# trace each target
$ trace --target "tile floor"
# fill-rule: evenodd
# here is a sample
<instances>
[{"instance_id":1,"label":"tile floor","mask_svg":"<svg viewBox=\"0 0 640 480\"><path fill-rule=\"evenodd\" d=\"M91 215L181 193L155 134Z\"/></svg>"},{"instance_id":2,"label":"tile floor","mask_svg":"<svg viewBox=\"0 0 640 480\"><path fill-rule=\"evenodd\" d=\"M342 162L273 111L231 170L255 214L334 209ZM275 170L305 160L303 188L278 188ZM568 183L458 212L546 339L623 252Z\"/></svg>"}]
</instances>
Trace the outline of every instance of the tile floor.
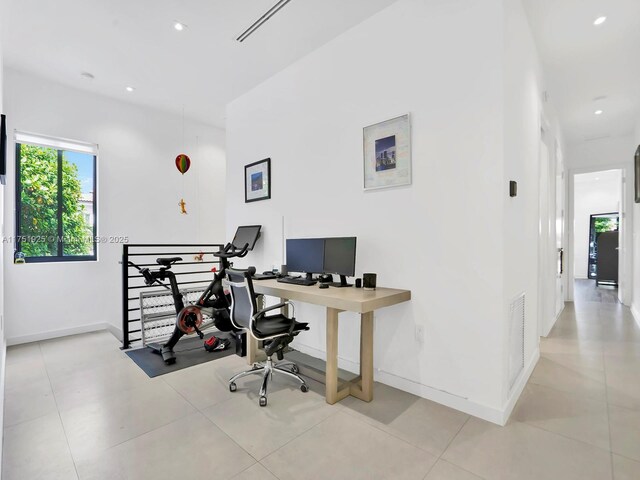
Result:
<instances>
[{"instance_id":1,"label":"tile floor","mask_svg":"<svg viewBox=\"0 0 640 480\"><path fill-rule=\"evenodd\" d=\"M588 283L577 289L583 299L568 305L550 336L541 343L542 356L507 426L500 427L377 383L374 403L367 404L351 398L331 407L324 402L322 385L311 382L311 392L304 394L283 378L273 384L267 409L257 407L258 379L244 382L235 394L228 393L226 379L246 365L235 355L151 380L118 349L118 342L106 331L9 348L7 355L2 479L7 480L66 479L99 480L163 479L208 480L367 479L473 480L484 479L623 480L640 479L640 329L627 309L611 300L611 292L596 292Z\"/></svg>"}]
</instances>

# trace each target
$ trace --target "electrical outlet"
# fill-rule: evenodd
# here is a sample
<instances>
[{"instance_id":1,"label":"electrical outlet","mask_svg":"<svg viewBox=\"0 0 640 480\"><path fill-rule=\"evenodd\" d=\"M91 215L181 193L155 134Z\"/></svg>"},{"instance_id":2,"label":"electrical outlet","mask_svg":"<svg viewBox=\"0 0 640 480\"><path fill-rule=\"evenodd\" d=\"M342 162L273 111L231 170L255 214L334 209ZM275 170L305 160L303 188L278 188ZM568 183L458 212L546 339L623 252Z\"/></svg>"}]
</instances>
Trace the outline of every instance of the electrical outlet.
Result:
<instances>
[{"instance_id":1,"label":"electrical outlet","mask_svg":"<svg viewBox=\"0 0 640 480\"><path fill-rule=\"evenodd\" d=\"M415 325L415 341L422 345L424 342L424 329L422 325Z\"/></svg>"}]
</instances>

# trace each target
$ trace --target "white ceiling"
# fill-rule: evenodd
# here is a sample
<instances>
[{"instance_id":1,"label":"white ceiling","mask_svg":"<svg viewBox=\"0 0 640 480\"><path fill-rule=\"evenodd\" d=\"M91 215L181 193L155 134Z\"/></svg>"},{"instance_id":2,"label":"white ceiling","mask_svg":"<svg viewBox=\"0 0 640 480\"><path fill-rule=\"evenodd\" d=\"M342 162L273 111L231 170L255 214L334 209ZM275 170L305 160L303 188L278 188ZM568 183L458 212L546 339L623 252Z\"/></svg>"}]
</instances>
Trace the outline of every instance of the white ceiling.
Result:
<instances>
[{"instance_id":1,"label":"white ceiling","mask_svg":"<svg viewBox=\"0 0 640 480\"><path fill-rule=\"evenodd\" d=\"M640 0L523 0L543 64L548 91L559 116L568 143L577 143L602 137L624 135L631 133L640 116ZM594 19L607 15L607 21L598 27L593 25ZM594 112L600 109L605 112L597 117ZM593 100L603 96L607 98L599 100Z\"/></svg>"},{"instance_id":2,"label":"white ceiling","mask_svg":"<svg viewBox=\"0 0 640 480\"><path fill-rule=\"evenodd\" d=\"M225 105L292 63L396 0L293 0L241 45L234 39L272 5L276 0L24 0L0 0L3 54L6 66L48 78L61 83L128 101L180 113L223 127ZM523 0L543 63L548 90L569 144L596 138L629 134L640 116L640 0ZM189 25L185 32L176 32L171 26L177 20ZM593 19L605 14L609 19L599 27L593 26ZM79 76L82 71L93 73L95 80L87 80ZM135 87L133 94L125 91L127 84ZM603 115L593 115L596 109L603 109Z\"/></svg>"},{"instance_id":3,"label":"white ceiling","mask_svg":"<svg viewBox=\"0 0 640 480\"><path fill-rule=\"evenodd\" d=\"M64 84L116 98L180 113L210 123L223 126L225 105L292 63L395 1L391 0L293 0L242 44L234 39L274 4L276 0L101 0L0 0L3 54L6 66L48 78ZM181 33L174 30L173 21L180 21L189 27ZM83 79L80 72L89 72L95 76L94 80ZM137 88L132 94L124 91L128 84Z\"/></svg>"}]
</instances>

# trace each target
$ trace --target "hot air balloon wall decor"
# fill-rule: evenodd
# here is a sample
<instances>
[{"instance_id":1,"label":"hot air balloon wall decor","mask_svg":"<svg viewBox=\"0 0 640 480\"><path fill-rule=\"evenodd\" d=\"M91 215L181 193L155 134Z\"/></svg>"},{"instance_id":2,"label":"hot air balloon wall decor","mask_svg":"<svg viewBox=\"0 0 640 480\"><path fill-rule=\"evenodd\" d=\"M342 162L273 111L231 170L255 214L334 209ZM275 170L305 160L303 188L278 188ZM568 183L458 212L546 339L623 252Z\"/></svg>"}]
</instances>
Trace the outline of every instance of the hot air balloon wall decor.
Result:
<instances>
[{"instance_id":1,"label":"hot air balloon wall decor","mask_svg":"<svg viewBox=\"0 0 640 480\"><path fill-rule=\"evenodd\" d=\"M190 169L191 165L191 161L188 155L181 153L176 157L175 161L175 165L177 169L182 175L184 177L184 174ZM180 208L180 214L184 215L188 214L186 207L186 203L183 197L178 204ZM183 179L183 192L184 190L184 178Z\"/></svg>"},{"instance_id":2,"label":"hot air balloon wall decor","mask_svg":"<svg viewBox=\"0 0 640 480\"><path fill-rule=\"evenodd\" d=\"M176 157L175 161L176 167L181 174L184 175L189 169L191 165L191 161L188 155L184 154L180 154Z\"/></svg>"}]
</instances>

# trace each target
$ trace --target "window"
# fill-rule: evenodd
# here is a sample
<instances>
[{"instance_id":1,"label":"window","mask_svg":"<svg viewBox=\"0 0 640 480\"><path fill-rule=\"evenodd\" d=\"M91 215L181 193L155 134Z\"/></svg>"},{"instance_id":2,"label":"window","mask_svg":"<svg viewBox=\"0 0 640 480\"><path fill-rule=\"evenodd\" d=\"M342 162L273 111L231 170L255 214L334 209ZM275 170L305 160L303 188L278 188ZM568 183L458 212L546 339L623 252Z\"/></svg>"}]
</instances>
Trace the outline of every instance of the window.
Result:
<instances>
[{"instance_id":1,"label":"window","mask_svg":"<svg viewBox=\"0 0 640 480\"><path fill-rule=\"evenodd\" d=\"M16 133L16 233L15 250L23 254L26 262L89 261L97 259L96 182L96 146L28 134Z\"/></svg>"}]
</instances>

